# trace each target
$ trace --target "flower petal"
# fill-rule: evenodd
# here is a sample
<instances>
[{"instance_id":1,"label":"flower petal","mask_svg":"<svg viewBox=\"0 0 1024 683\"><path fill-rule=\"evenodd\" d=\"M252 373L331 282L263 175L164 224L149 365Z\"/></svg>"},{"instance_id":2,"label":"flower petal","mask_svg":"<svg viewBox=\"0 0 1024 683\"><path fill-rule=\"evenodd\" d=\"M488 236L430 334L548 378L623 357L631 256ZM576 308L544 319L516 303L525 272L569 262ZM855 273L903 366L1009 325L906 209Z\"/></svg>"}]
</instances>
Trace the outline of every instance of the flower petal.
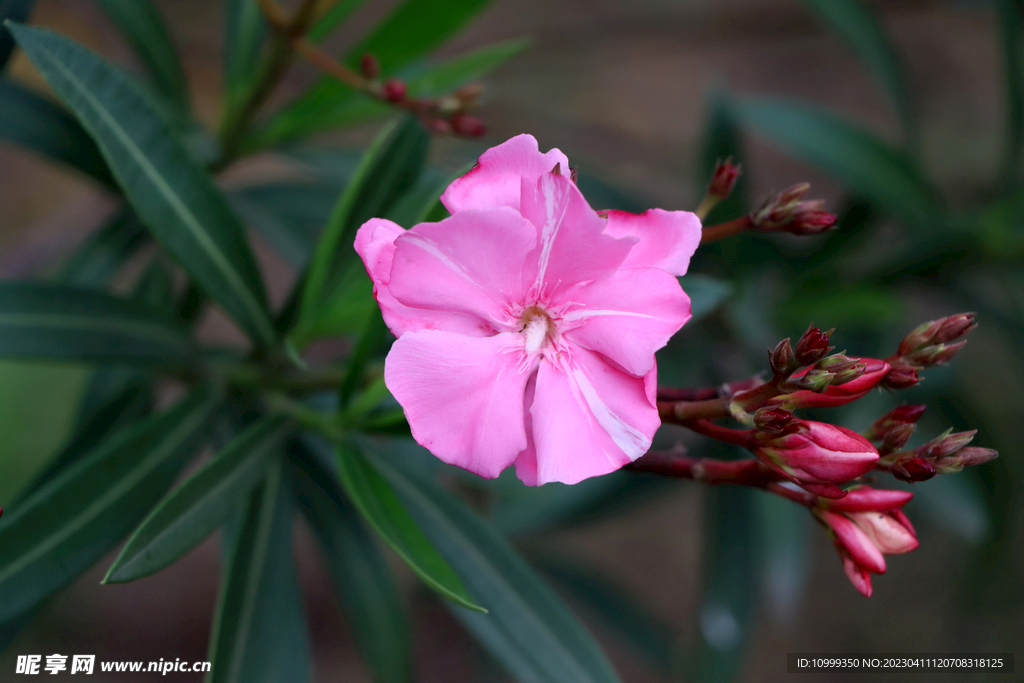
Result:
<instances>
[{"instance_id":1,"label":"flower petal","mask_svg":"<svg viewBox=\"0 0 1024 683\"><path fill-rule=\"evenodd\" d=\"M531 411L535 395L537 373L532 373L526 387L524 402L524 413L527 442L527 448L519 454L514 462L517 477L527 486L538 486L538 469L536 448L533 437L533 419Z\"/></svg>"},{"instance_id":2,"label":"flower petal","mask_svg":"<svg viewBox=\"0 0 1024 683\"><path fill-rule=\"evenodd\" d=\"M524 178L522 182L522 215L533 223L539 231L539 240L534 250L526 259L523 274L524 289L535 295L554 301L568 289L578 284L612 275L620 266L638 240L634 237L616 239L603 234L606 222L591 209L575 185L568 177L546 173L534 181Z\"/></svg>"},{"instance_id":3,"label":"flower petal","mask_svg":"<svg viewBox=\"0 0 1024 683\"><path fill-rule=\"evenodd\" d=\"M648 378L634 377L608 364L597 354L579 347L572 349L571 359L555 361L542 360L538 369L534 400L530 409L537 462L536 484L555 481L572 484L589 477L611 472L638 458L647 451L660 422L650 391Z\"/></svg>"},{"instance_id":4,"label":"flower petal","mask_svg":"<svg viewBox=\"0 0 1024 683\"><path fill-rule=\"evenodd\" d=\"M919 543L912 527L908 528L898 519L892 515L875 511L849 513L847 515L872 541L877 548L884 554L899 554L909 552L917 548Z\"/></svg>"},{"instance_id":5,"label":"flower petal","mask_svg":"<svg viewBox=\"0 0 1024 683\"><path fill-rule=\"evenodd\" d=\"M579 325L565 332L565 337L572 342L604 355L632 374L642 377L654 366L654 353L665 345L673 334L690 318L690 302L676 278L662 270L650 268L617 271L611 278L596 280L569 293L567 297L584 307L563 315L563 322L569 326Z\"/></svg>"},{"instance_id":6,"label":"flower petal","mask_svg":"<svg viewBox=\"0 0 1024 683\"><path fill-rule=\"evenodd\" d=\"M403 408L415 440L442 460L488 478L497 477L527 446L524 422L524 393L532 368L522 366L522 345L514 334L506 333L484 338L471 337L439 330L423 330L405 334L395 342L385 362L385 384Z\"/></svg>"},{"instance_id":7,"label":"flower petal","mask_svg":"<svg viewBox=\"0 0 1024 683\"><path fill-rule=\"evenodd\" d=\"M511 301L520 301L523 261L536 244L536 228L512 209L502 207L495 209L462 211L438 223L419 224L395 240L396 247L389 287L391 293L401 304L418 308L461 312L476 315L498 331L515 322L507 310Z\"/></svg>"},{"instance_id":8,"label":"flower petal","mask_svg":"<svg viewBox=\"0 0 1024 683\"><path fill-rule=\"evenodd\" d=\"M392 221L376 218L368 221L356 232L355 249L362 259L373 284L373 293L380 307L385 323L397 338L408 332L423 329L442 329L473 336L488 336L495 333L491 327L477 316L461 312L412 308L397 301L391 293L389 287L395 247L395 240L407 232Z\"/></svg>"},{"instance_id":9,"label":"flower petal","mask_svg":"<svg viewBox=\"0 0 1024 683\"><path fill-rule=\"evenodd\" d=\"M486 151L480 158L476 166L466 174L451 183L440 198L445 207L453 214L459 211L504 206L519 210L520 206L521 178L527 178L531 181L552 170L556 164L560 164L563 173L569 173L568 159L556 148L541 155L536 138L527 134L522 134Z\"/></svg>"},{"instance_id":10,"label":"flower petal","mask_svg":"<svg viewBox=\"0 0 1024 683\"><path fill-rule=\"evenodd\" d=\"M875 573L882 574L886 572L886 565L882 553L860 527L844 515L828 511L819 512L821 517L834 532L836 540L855 562L862 568Z\"/></svg>"},{"instance_id":11,"label":"flower petal","mask_svg":"<svg viewBox=\"0 0 1024 683\"><path fill-rule=\"evenodd\" d=\"M623 263L622 268L659 268L677 276L684 275L687 271L690 259L699 245L701 236L701 221L694 213L685 211L667 211L660 209L651 209L642 214L634 214L621 211L607 211L608 221L605 234L616 238L636 237L640 240Z\"/></svg>"},{"instance_id":12,"label":"flower petal","mask_svg":"<svg viewBox=\"0 0 1024 683\"><path fill-rule=\"evenodd\" d=\"M871 597L873 591L872 584L872 580L869 573L855 562L848 556L842 556L844 572L855 588L866 597Z\"/></svg>"}]
</instances>

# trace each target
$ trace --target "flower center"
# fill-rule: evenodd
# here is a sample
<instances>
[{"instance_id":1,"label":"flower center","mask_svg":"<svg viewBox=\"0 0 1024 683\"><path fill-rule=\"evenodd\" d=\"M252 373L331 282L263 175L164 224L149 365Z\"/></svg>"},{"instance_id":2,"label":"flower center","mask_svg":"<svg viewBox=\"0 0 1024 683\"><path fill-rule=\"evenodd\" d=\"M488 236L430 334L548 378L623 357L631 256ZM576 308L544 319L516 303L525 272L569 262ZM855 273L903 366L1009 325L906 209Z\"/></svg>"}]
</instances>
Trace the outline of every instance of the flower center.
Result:
<instances>
[{"instance_id":1,"label":"flower center","mask_svg":"<svg viewBox=\"0 0 1024 683\"><path fill-rule=\"evenodd\" d=\"M532 306L523 311L519 319L520 325L519 331L524 336L524 347L527 354L535 354L544 346L546 341L554 337L556 333L556 327L548 313L538 306Z\"/></svg>"}]
</instances>

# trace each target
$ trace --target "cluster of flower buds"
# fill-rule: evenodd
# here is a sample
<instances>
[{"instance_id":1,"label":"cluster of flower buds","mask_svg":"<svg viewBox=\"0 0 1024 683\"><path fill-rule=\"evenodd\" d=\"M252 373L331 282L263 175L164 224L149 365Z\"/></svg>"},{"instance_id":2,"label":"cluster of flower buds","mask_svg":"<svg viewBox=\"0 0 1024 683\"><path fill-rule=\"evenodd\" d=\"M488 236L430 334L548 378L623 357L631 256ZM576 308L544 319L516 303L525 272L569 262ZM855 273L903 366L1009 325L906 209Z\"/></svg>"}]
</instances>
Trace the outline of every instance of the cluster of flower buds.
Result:
<instances>
[{"instance_id":1,"label":"cluster of flower buds","mask_svg":"<svg viewBox=\"0 0 1024 683\"><path fill-rule=\"evenodd\" d=\"M891 370L884 383L888 389L901 389L913 386L919 382L919 371L928 366L947 363L967 343L963 337L977 326L975 313L961 313L955 315L923 323L906 336L901 342L896 353L887 360L891 366Z\"/></svg>"},{"instance_id":2,"label":"cluster of flower buds","mask_svg":"<svg viewBox=\"0 0 1024 683\"><path fill-rule=\"evenodd\" d=\"M982 464L998 457L998 452L992 449L968 446L976 434L976 430L954 433L950 430L920 446L910 450L901 450L908 442L914 430L914 423L924 411L924 405L911 405L898 408L876 421L869 430L868 437L881 443L879 450L880 456L879 469L887 469L897 478L910 483L928 480L938 474L959 473L964 467Z\"/></svg>"},{"instance_id":3,"label":"cluster of flower buds","mask_svg":"<svg viewBox=\"0 0 1024 683\"><path fill-rule=\"evenodd\" d=\"M824 210L824 200L803 200L810 187L808 182L797 184L770 198L749 216L752 227L764 231L784 231L799 235L813 235L826 231L835 225L837 217Z\"/></svg>"},{"instance_id":4,"label":"cluster of flower buds","mask_svg":"<svg viewBox=\"0 0 1024 683\"><path fill-rule=\"evenodd\" d=\"M814 515L827 529L843 562L844 571L855 588L869 598L872 592L871 573L882 574L887 570L884 556L909 552L919 547L916 532L901 508L914 497L910 492L876 489L863 485L849 490L842 500L822 498L811 508Z\"/></svg>"},{"instance_id":5,"label":"cluster of flower buds","mask_svg":"<svg viewBox=\"0 0 1024 683\"><path fill-rule=\"evenodd\" d=\"M362 56L359 63L360 73L371 83L370 90L383 100L391 104L406 108L416 114L430 131L440 134L453 134L465 137L480 137L486 133L486 129L481 118L468 113L475 108L483 87L478 84L471 84L443 97L434 99L422 99L409 96L407 84L399 79L390 78L381 83L377 80L380 74L379 62L374 55L367 53Z\"/></svg>"}]
</instances>

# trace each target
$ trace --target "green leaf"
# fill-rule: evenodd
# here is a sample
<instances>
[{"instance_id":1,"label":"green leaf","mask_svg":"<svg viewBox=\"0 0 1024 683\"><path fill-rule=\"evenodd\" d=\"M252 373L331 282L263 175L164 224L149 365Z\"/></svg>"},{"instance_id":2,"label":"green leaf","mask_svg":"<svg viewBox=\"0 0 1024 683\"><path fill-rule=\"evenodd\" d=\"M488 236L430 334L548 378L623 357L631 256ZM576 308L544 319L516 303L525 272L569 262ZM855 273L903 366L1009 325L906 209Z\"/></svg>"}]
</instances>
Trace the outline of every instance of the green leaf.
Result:
<instances>
[{"instance_id":1,"label":"green leaf","mask_svg":"<svg viewBox=\"0 0 1024 683\"><path fill-rule=\"evenodd\" d=\"M487 611L475 603L452 568L430 543L421 528L416 524L385 480L357 447L350 443L343 442L338 445L338 465L339 477L349 497L366 520L424 582L434 590L455 603L474 610Z\"/></svg>"},{"instance_id":2,"label":"green leaf","mask_svg":"<svg viewBox=\"0 0 1024 683\"><path fill-rule=\"evenodd\" d=\"M727 281L699 274L689 274L679 279L680 283L691 300L691 316L690 324L702 318L716 310L733 292L733 285Z\"/></svg>"},{"instance_id":3,"label":"green leaf","mask_svg":"<svg viewBox=\"0 0 1024 683\"><path fill-rule=\"evenodd\" d=\"M43 283L3 282L0 286L0 356L28 358L56 358L64 360L77 360L186 366L194 364L196 351L192 342L179 327L170 323L165 311L144 305L138 301L123 299L97 291Z\"/></svg>"},{"instance_id":4,"label":"green leaf","mask_svg":"<svg viewBox=\"0 0 1024 683\"><path fill-rule=\"evenodd\" d=\"M836 177L851 189L863 194L911 225L933 228L942 221L941 200L909 158L872 134L854 126L823 109L799 102L766 98L740 98L734 105L738 118L798 159L817 165Z\"/></svg>"},{"instance_id":5,"label":"green leaf","mask_svg":"<svg viewBox=\"0 0 1024 683\"><path fill-rule=\"evenodd\" d=\"M273 183L264 185L252 186L233 191L228 195L236 212L276 251L296 270L302 270L308 262L324 225L328 220L338 196L338 187L332 185L305 183Z\"/></svg>"},{"instance_id":6,"label":"green leaf","mask_svg":"<svg viewBox=\"0 0 1024 683\"><path fill-rule=\"evenodd\" d=\"M8 20L20 23L26 21L34 5L34 0L0 0L0 71L4 68L9 60L14 48L14 42L11 36L1 25Z\"/></svg>"},{"instance_id":7,"label":"green leaf","mask_svg":"<svg viewBox=\"0 0 1024 683\"><path fill-rule=\"evenodd\" d=\"M225 87L228 110L234 109L245 94L257 75L263 46L267 33L267 26L256 0L224 0L225 12Z\"/></svg>"},{"instance_id":8,"label":"green leaf","mask_svg":"<svg viewBox=\"0 0 1024 683\"><path fill-rule=\"evenodd\" d=\"M0 518L0 546L5 550L0 562L0 622L28 609L75 578L112 549L115 544L129 532L170 485L189 457L196 453L209 419L221 397L197 391L169 410L105 441Z\"/></svg>"},{"instance_id":9,"label":"green leaf","mask_svg":"<svg viewBox=\"0 0 1024 683\"><path fill-rule=\"evenodd\" d=\"M114 182L106 163L96 145L79 123L63 109L40 95L8 79L0 79L0 137L14 143L25 147L78 170L107 186L114 187Z\"/></svg>"},{"instance_id":10,"label":"green leaf","mask_svg":"<svg viewBox=\"0 0 1024 683\"><path fill-rule=\"evenodd\" d=\"M803 0L804 4L816 13L847 42L884 88L894 107L905 133L911 132L914 125L913 111L898 56L874 13L863 0Z\"/></svg>"},{"instance_id":11,"label":"green leaf","mask_svg":"<svg viewBox=\"0 0 1024 683\"><path fill-rule=\"evenodd\" d=\"M562 560L545 559L537 563L538 568L555 583L570 600L578 604L598 621L616 641L626 646L665 677L671 675L677 666L676 638L671 628L660 620L615 582L597 572Z\"/></svg>"},{"instance_id":12,"label":"green leaf","mask_svg":"<svg viewBox=\"0 0 1024 683\"><path fill-rule=\"evenodd\" d=\"M225 573L212 633L208 658L212 663L212 670L207 677L207 683L304 683L309 680L311 667L308 639L292 554L292 531L294 506L287 474L283 467L283 459L275 459L264 483L252 496Z\"/></svg>"},{"instance_id":13,"label":"green leaf","mask_svg":"<svg viewBox=\"0 0 1024 683\"><path fill-rule=\"evenodd\" d=\"M388 331L379 312L375 311L369 317L353 348L348 360L344 377L339 389L339 407L346 408L363 375L367 362L378 350L383 344Z\"/></svg>"},{"instance_id":14,"label":"green leaf","mask_svg":"<svg viewBox=\"0 0 1024 683\"><path fill-rule=\"evenodd\" d=\"M999 18L999 32L1001 44L1004 75L1004 89L1006 101L1005 139L1002 146L1004 155L1000 169L1003 183L1009 187L1019 178L1021 157L1024 146L1024 61L1024 5L1018 0L995 0Z\"/></svg>"},{"instance_id":15,"label":"green leaf","mask_svg":"<svg viewBox=\"0 0 1024 683\"><path fill-rule=\"evenodd\" d=\"M385 558L354 508L344 498L335 479L300 442L293 442L288 446L296 497L306 518L316 537L335 591L339 597L362 654L377 683L408 683L413 680L412 646L409 625L399 592Z\"/></svg>"},{"instance_id":16,"label":"green leaf","mask_svg":"<svg viewBox=\"0 0 1024 683\"><path fill-rule=\"evenodd\" d=\"M354 237L359 226L372 217L382 215L394 199L412 185L421 170L428 146L428 137L418 122L412 117L405 118L385 128L366 152L360 165L339 199L314 253L308 274L304 280L297 329L293 336L296 346L300 346L334 295L345 295L338 289L337 282L344 273L347 265L354 261Z\"/></svg>"},{"instance_id":17,"label":"green leaf","mask_svg":"<svg viewBox=\"0 0 1024 683\"><path fill-rule=\"evenodd\" d=\"M617 682L619 678L596 643L550 588L492 525L488 524L450 494L428 481L409 477L383 458L373 457L372 462L437 548L456 569L466 586L490 610L487 614L452 608L457 617L504 665L518 680L558 683Z\"/></svg>"},{"instance_id":18,"label":"green leaf","mask_svg":"<svg viewBox=\"0 0 1024 683\"><path fill-rule=\"evenodd\" d=\"M293 427L285 418L269 417L256 422L235 438L198 471L160 502L137 528L105 576L103 583L122 583L137 580L169 566L194 547L220 526L240 501L248 496L264 474L267 461L271 454L279 451L284 438Z\"/></svg>"},{"instance_id":19,"label":"green leaf","mask_svg":"<svg viewBox=\"0 0 1024 683\"><path fill-rule=\"evenodd\" d=\"M115 25L145 66L160 93L184 113L190 108L188 87L179 58L163 20L150 0L96 0L98 5Z\"/></svg>"},{"instance_id":20,"label":"green leaf","mask_svg":"<svg viewBox=\"0 0 1024 683\"><path fill-rule=\"evenodd\" d=\"M184 268L259 344L270 344L275 338L259 273L242 226L207 173L194 162L169 124L158 114L127 76L84 48L60 36L41 29L9 25L17 41L56 92L63 98L98 144L126 196L145 225Z\"/></svg>"},{"instance_id":21,"label":"green leaf","mask_svg":"<svg viewBox=\"0 0 1024 683\"><path fill-rule=\"evenodd\" d=\"M58 283L77 287L104 289L129 258L149 241L149 234L132 211L126 208L120 211L108 222L93 232L75 251L58 272L55 278Z\"/></svg>"},{"instance_id":22,"label":"green leaf","mask_svg":"<svg viewBox=\"0 0 1024 683\"><path fill-rule=\"evenodd\" d=\"M281 110L261 129L254 134L248 143L250 148L265 148L317 131L351 125L387 115L393 108L348 87L334 79L323 78L304 94ZM426 97L446 94L468 83L478 80L529 45L525 38L497 43L452 59L431 67L410 67L394 75L406 81L409 96Z\"/></svg>"}]
</instances>

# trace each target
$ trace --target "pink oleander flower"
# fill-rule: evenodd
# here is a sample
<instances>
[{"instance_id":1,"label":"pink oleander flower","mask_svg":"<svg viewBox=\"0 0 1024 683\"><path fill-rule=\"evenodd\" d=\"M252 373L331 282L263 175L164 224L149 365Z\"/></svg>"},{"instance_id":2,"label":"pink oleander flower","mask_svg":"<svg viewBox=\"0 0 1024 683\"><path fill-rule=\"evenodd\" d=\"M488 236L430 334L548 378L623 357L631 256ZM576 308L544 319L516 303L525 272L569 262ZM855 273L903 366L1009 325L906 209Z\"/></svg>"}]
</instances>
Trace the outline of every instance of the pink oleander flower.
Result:
<instances>
[{"instance_id":1,"label":"pink oleander flower","mask_svg":"<svg viewBox=\"0 0 1024 683\"><path fill-rule=\"evenodd\" d=\"M824 392L816 392L808 390L802 390L775 397L768 404L782 406L788 409L838 406L860 399L872 389L879 385L889 372L890 366L885 361L871 358L854 358L850 359L866 365L864 372L854 379L845 383L828 386ZM792 376L795 380L807 373L810 368L795 372Z\"/></svg>"},{"instance_id":2,"label":"pink oleander flower","mask_svg":"<svg viewBox=\"0 0 1024 683\"><path fill-rule=\"evenodd\" d=\"M869 598L872 592L871 573L884 574L887 568L883 556L910 552L919 546L915 530L901 509L913 496L912 492L879 490L868 487L859 487L849 491L846 497L840 500L822 500L813 513L828 529L843 563L845 573L856 589Z\"/></svg>"},{"instance_id":3,"label":"pink oleander flower","mask_svg":"<svg viewBox=\"0 0 1024 683\"><path fill-rule=\"evenodd\" d=\"M841 498L844 494L837 484L853 480L873 469L879 459L879 454L873 445L862 436L846 428L825 423L801 420L793 418L779 433L754 432L750 447L760 459L781 475L813 493L830 498Z\"/></svg>"},{"instance_id":4,"label":"pink oleander flower","mask_svg":"<svg viewBox=\"0 0 1024 683\"><path fill-rule=\"evenodd\" d=\"M407 231L390 221L372 218L359 229L354 246L366 265L383 318L397 339L385 363L385 382L403 408L415 439L442 460L491 479L513 464L520 479L530 485L556 482L571 483L616 470L647 452L657 426L655 353L690 318L690 303L675 277L684 274L700 239L700 223L694 213L653 209L638 215L617 211L599 212L591 209L568 175L568 159L556 148L542 155L533 136L520 135L482 154L476 167L449 186L440 198L452 216L438 223L422 223Z\"/></svg>"}]
</instances>

